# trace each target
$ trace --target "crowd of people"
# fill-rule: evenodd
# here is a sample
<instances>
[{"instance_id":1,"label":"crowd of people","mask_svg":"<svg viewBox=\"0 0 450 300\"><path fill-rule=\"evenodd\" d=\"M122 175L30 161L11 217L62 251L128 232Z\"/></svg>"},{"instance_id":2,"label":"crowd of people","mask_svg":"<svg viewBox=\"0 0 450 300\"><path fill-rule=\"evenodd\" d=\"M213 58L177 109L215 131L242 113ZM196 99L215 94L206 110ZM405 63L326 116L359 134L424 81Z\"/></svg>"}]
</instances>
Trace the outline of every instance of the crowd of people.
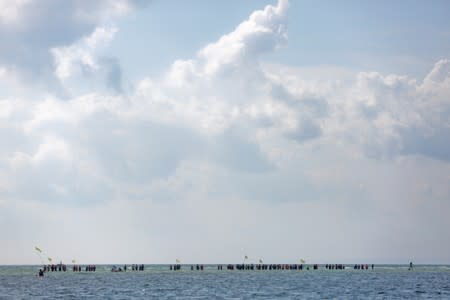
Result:
<instances>
[{"instance_id":1,"label":"crowd of people","mask_svg":"<svg viewBox=\"0 0 450 300\"><path fill-rule=\"evenodd\" d=\"M43 270L44 274L46 272L53 272L57 271L62 272L60 271L66 272L67 270L67 266L61 262L60 263L55 265L55 264L44 265Z\"/></svg>"},{"instance_id":2,"label":"crowd of people","mask_svg":"<svg viewBox=\"0 0 450 300\"><path fill-rule=\"evenodd\" d=\"M367 264L355 264L353 268L356 270L367 270L369 269L369 265ZM372 264L371 267L371 269L374 269L374 264Z\"/></svg>"},{"instance_id":3,"label":"crowd of people","mask_svg":"<svg viewBox=\"0 0 450 300\"><path fill-rule=\"evenodd\" d=\"M68 268L67 269L67 265L66 265L61 262L58 264L44 265L43 268L39 269L38 274L39 277L43 277L45 272L66 272ZM84 269L87 272L95 272L96 270L96 265L86 265ZM72 266L72 271L75 272L79 272L83 271L83 270L82 266L73 264L75 265Z\"/></svg>"},{"instance_id":4,"label":"crowd of people","mask_svg":"<svg viewBox=\"0 0 450 300\"><path fill-rule=\"evenodd\" d=\"M131 268L132 268L132 271L144 271L144 264L138 265L133 264ZM124 267L124 268L126 272L127 267L126 264Z\"/></svg>"},{"instance_id":5,"label":"crowd of people","mask_svg":"<svg viewBox=\"0 0 450 300\"><path fill-rule=\"evenodd\" d=\"M319 264L306 265L300 264L228 264L225 269L228 270L305 270L303 269L310 270L311 267L314 270L319 270ZM43 277L45 272L53 272L58 271L67 272L67 266L61 262L58 264L44 265L43 269L39 269L38 276ZM346 266L342 264L327 264L323 266L328 270L345 270ZM352 269L359 270L369 270L369 264L355 264ZM131 271L144 271L144 264L135 264L131 265ZM111 270L113 272L122 272L130 268L126 265L122 266L124 268L113 266ZM203 271L205 265L199 264L189 266L191 270ZM96 265L86 265L83 271L90 272L96 272ZM181 270L182 266L181 264L169 265L169 270L177 271ZM83 270L82 266L78 265L73 265L72 268L73 272L82 272ZM224 270L224 265L217 265L217 270ZM374 269L374 265L372 264L370 269Z\"/></svg>"},{"instance_id":6,"label":"crowd of people","mask_svg":"<svg viewBox=\"0 0 450 300\"><path fill-rule=\"evenodd\" d=\"M341 264L326 264L325 267L326 269L331 270L343 270L345 269L345 265Z\"/></svg>"},{"instance_id":7,"label":"crowd of people","mask_svg":"<svg viewBox=\"0 0 450 300\"><path fill-rule=\"evenodd\" d=\"M311 267L313 271L314 270L319 270L319 264L306 265L300 264L228 264L225 269L228 270L305 270L310 270ZM328 270L345 270L346 266L343 264L327 264L323 267ZM192 270L204 270L204 265L191 265L190 268ZM353 269L358 269L367 270L370 266L366 264L364 265L355 265ZM170 265L169 268L171 270L181 270L181 265L177 264L178 265ZM217 270L224 270L224 265L217 265ZM371 268L374 269L374 265L372 263Z\"/></svg>"},{"instance_id":8,"label":"crowd of people","mask_svg":"<svg viewBox=\"0 0 450 300\"><path fill-rule=\"evenodd\" d=\"M196 270L200 270L203 271L204 270L204 266L202 265L198 265L198 263L195 267ZM191 266L191 270L194 270L194 266L192 264Z\"/></svg>"},{"instance_id":9,"label":"crowd of people","mask_svg":"<svg viewBox=\"0 0 450 300\"><path fill-rule=\"evenodd\" d=\"M283 270L301 270L305 269L309 270L310 266L305 266L302 264L238 264L234 265L232 264L228 264L226 268L228 270ZM318 268L318 264L313 264L312 267L315 270L319 269ZM222 270L223 266L222 265L218 265L218 270Z\"/></svg>"},{"instance_id":10,"label":"crowd of people","mask_svg":"<svg viewBox=\"0 0 450 300\"><path fill-rule=\"evenodd\" d=\"M132 264L131 266L131 270L134 271L144 271L144 264L139 264L141 265L136 264ZM128 268L127 264L122 267L124 268L113 266L111 270L113 272L126 272Z\"/></svg>"},{"instance_id":11,"label":"crowd of people","mask_svg":"<svg viewBox=\"0 0 450 300\"><path fill-rule=\"evenodd\" d=\"M176 264L174 265L170 265L169 269L172 270L176 271L181 270L181 266L180 264ZM192 267L191 265L191 270L193 270Z\"/></svg>"}]
</instances>

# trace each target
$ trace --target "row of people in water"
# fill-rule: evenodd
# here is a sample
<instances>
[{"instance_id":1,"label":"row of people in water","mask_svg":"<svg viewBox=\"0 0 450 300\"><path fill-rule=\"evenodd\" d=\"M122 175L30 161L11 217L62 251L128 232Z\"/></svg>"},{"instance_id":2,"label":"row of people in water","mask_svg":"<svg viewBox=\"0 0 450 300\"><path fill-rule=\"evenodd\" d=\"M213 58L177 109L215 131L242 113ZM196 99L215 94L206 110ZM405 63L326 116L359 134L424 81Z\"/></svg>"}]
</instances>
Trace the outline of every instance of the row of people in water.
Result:
<instances>
[{"instance_id":1,"label":"row of people in water","mask_svg":"<svg viewBox=\"0 0 450 300\"><path fill-rule=\"evenodd\" d=\"M173 271L171 270L176 271L181 270L181 265L179 264L174 264L176 265L171 265L169 266L169 270ZM199 265L197 265L197 270L199 270ZM191 266L191 270L193 270L193 266ZM203 267L202 265L202 269L203 271Z\"/></svg>"},{"instance_id":2,"label":"row of people in water","mask_svg":"<svg viewBox=\"0 0 450 300\"><path fill-rule=\"evenodd\" d=\"M200 265L199 264L195 265L191 265L190 268L193 272L195 270L199 271L203 271L204 269L204 265ZM176 265L171 265L169 266L169 270L177 271L181 270L181 265L179 264L174 264Z\"/></svg>"},{"instance_id":3,"label":"row of people in water","mask_svg":"<svg viewBox=\"0 0 450 300\"><path fill-rule=\"evenodd\" d=\"M367 264L355 264L353 268L353 269L358 270L367 270L369 269L369 265ZM371 267L371 269L374 269L374 264L372 264Z\"/></svg>"},{"instance_id":4,"label":"row of people in water","mask_svg":"<svg viewBox=\"0 0 450 300\"><path fill-rule=\"evenodd\" d=\"M345 265L341 264L326 264L325 267L326 269L331 270L344 270L346 268Z\"/></svg>"},{"instance_id":5,"label":"row of people in water","mask_svg":"<svg viewBox=\"0 0 450 300\"><path fill-rule=\"evenodd\" d=\"M226 270L304 270L302 269L310 270L311 267L314 270L319 270L319 264L308 265L298 264L237 264L228 264L226 266ZM329 270L344 270L346 267L342 264L326 264L325 268ZM204 270L204 265L191 265L190 268L192 270ZM169 268L171 270L181 270L181 265L177 264L178 265L170 265ZM355 265L355 269L368 269L368 265ZM217 265L217 270L224 270L224 265ZM372 265L372 269L375 267Z\"/></svg>"},{"instance_id":6,"label":"row of people in water","mask_svg":"<svg viewBox=\"0 0 450 300\"><path fill-rule=\"evenodd\" d=\"M234 265L232 264L228 264L226 268L228 270L283 270L303 270L304 268L308 270L310 269L310 266L304 266L303 264L248 264L238 264ZM312 266L313 270L317 270L318 268L318 264L317 264L310 265ZM218 265L218 270L222 270L223 269L223 265Z\"/></svg>"},{"instance_id":7,"label":"row of people in water","mask_svg":"<svg viewBox=\"0 0 450 300\"><path fill-rule=\"evenodd\" d=\"M65 264L61 263L57 264L45 265L44 266L42 271L45 273L46 272L52 272L59 271L59 272L63 271L63 272L67 271L67 266Z\"/></svg>"},{"instance_id":8,"label":"row of people in water","mask_svg":"<svg viewBox=\"0 0 450 300\"><path fill-rule=\"evenodd\" d=\"M134 271L144 271L145 267L144 268L144 264L138 265L139 264L135 264L131 265L131 270ZM123 268L119 267L113 266L111 270L113 272L118 272L127 271L128 267L127 265L124 265Z\"/></svg>"},{"instance_id":9,"label":"row of people in water","mask_svg":"<svg viewBox=\"0 0 450 300\"><path fill-rule=\"evenodd\" d=\"M341 264L326 264L325 267L326 269L331 270L343 270L347 267L345 265ZM369 265L367 264L355 264L353 267L353 269L358 270L367 270L369 269ZM374 269L374 264L372 264L370 269Z\"/></svg>"},{"instance_id":10,"label":"row of people in water","mask_svg":"<svg viewBox=\"0 0 450 300\"><path fill-rule=\"evenodd\" d=\"M45 272L66 272L67 270L67 265L66 265L61 262L58 264L44 265L42 269L39 269L38 275L39 277L43 277ZM82 271L81 266L73 265L72 269L75 273L76 272ZM91 265L87 266L86 267L85 271L95 271L95 266Z\"/></svg>"},{"instance_id":11,"label":"row of people in water","mask_svg":"<svg viewBox=\"0 0 450 300\"><path fill-rule=\"evenodd\" d=\"M144 264L138 265L133 264L131 267L131 270L134 271L144 271ZM127 270L127 266L125 264L124 268L125 272Z\"/></svg>"},{"instance_id":12,"label":"row of people in water","mask_svg":"<svg viewBox=\"0 0 450 300\"><path fill-rule=\"evenodd\" d=\"M319 270L319 264L308 265L298 264L235 264L228 264L226 266L226 270L304 270L302 269L310 270L311 267L314 270ZM346 266L343 264L326 264L324 269L331 270L345 270ZM368 270L370 265L366 264L355 264L353 269L362 270ZM204 270L204 265L191 265L190 268L192 270ZM177 264L178 265L170 265L169 268L171 270L181 270L181 265ZM223 270L225 266L221 265L217 265L217 270ZM374 265L372 264L370 269L374 269Z\"/></svg>"},{"instance_id":13,"label":"row of people in water","mask_svg":"<svg viewBox=\"0 0 450 300\"><path fill-rule=\"evenodd\" d=\"M305 266L302 264L255 264L228 264L225 270L297 270L310 269L309 265ZM45 272L63 271L63 272L67 271L67 266L61 263L56 265L44 265L44 268L39 270L38 276L43 276ZM324 269L331 270L344 270L346 267L342 264L326 264ZM369 270L369 264L355 264L353 268L356 270ZM144 271L144 264L138 265L137 263L130 266L132 271ZM118 272L127 271L128 267L124 264L123 268L114 266L111 270L113 272ZM96 265L86 265L84 269L87 272L96 272ZM181 270L181 264L169 265L169 269L174 271ZM204 265L191 265L190 270L204 270ZM82 266L77 265L73 265L72 269L74 273L83 271ZM314 271L320 269L318 264L310 265ZM217 270L223 270L223 265L217 265ZM372 264L370 269L374 269L374 265Z\"/></svg>"},{"instance_id":14,"label":"row of people in water","mask_svg":"<svg viewBox=\"0 0 450 300\"><path fill-rule=\"evenodd\" d=\"M89 272L95 272L96 270L96 265L86 265L84 269L84 271ZM83 270L82 266L77 265L73 265L72 269L74 273L75 272L79 272L83 271Z\"/></svg>"},{"instance_id":15,"label":"row of people in water","mask_svg":"<svg viewBox=\"0 0 450 300\"><path fill-rule=\"evenodd\" d=\"M61 272L66 272L68 268L67 269L67 265L66 265L62 263L56 265L54 264L48 265L44 265L42 272L54 272L58 271ZM84 271L89 272L95 272L96 270L96 266L94 265L86 265L84 269ZM79 272L83 271L83 270L82 266L78 265L73 265L72 267L72 271L75 272Z\"/></svg>"}]
</instances>

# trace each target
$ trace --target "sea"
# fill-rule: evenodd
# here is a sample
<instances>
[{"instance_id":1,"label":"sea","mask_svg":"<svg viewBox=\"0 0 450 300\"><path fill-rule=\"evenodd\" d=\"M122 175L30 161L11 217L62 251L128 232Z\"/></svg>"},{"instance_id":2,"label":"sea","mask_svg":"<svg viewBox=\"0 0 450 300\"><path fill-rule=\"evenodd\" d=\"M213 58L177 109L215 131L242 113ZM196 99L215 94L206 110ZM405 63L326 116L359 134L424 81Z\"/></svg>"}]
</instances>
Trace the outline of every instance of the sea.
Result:
<instances>
[{"instance_id":1,"label":"sea","mask_svg":"<svg viewBox=\"0 0 450 300\"><path fill-rule=\"evenodd\" d=\"M0 299L130 299L450 299L450 265L425 265L415 266L411 272L406 265L375 265L373 270L354 270L352 265L347 265L345 270L328 270L321 264L318 270L232 270L217 270L217 265L205 265L204 271L191 270L190 265L182 265L180 271L171 271L168 265L145 265L144 271L111 272L112 265L97 265L96 272L49 272L43 277L36 277L39 266L0 266Z\"/></svg>"}]
</instances>

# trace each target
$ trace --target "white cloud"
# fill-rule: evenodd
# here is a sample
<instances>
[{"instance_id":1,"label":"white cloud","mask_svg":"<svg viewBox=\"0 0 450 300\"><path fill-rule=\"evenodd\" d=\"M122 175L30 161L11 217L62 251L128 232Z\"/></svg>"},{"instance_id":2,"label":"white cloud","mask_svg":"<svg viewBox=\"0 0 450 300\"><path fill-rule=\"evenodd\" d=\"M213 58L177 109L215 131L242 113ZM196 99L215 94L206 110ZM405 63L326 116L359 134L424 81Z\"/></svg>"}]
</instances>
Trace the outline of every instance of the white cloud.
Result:
<instances>
[{"instance_id":1,"label":"white cloud","mask_svg":"<svg viewBox=\"0 0 450 300\"><path fill-rule=\"evenodd\" d=\"M146 1L123 0L117 1L106 0L94 1L57 1L51 0L35 1L30 0L26 1L1 1L0 6L0 42L2 46L0 50L0 67L13 69L25 86L32 84L43 86L44 90L62 93L60 83L54 79L53 53L57 53L58 66L57 75L64 78L73 72L73 60L81 60L82 64L91 68L96 66L94 59L86 49L82 50L72 45L87 36L92 35L85 42L86 46L97 49L99 44L110 38L113 33L110 29L104 29L107 24L112 24L115 20ZM59 51L50 49L60 49Z\"/></svg>"},{"instance_id":2,"label":"white cloud","mask_svg":"<svg viewBox=\"0 0 450 300\"><path fill-rule=\"evenodd\" d=\"M287 1L279 1L277 5L255 12L232 32L203 48L191 60L177 60L161 77L141 79L129 94L111 95L101 90L81 92L69 79L89 69L103 68L101 48L113 38L116 27L100 27L96 22L64 43L46 44L45 49L51 48L57 67L56 74L74 94L67 100L54 95L29 99L3 98L0 102L0 205L8 218L0 218L0 228L28 226L33 228L36 241L26 243L45 243L53 253L70 253L70 259L78 255L85 261L172 261L181 245L185 248L183 261L193 261L201 255L207 261L236 260L242 247L273 261L298 259L299 253L306 253L311 259L341 259L370 258L381 261L392 258L391 250L384 246L392 243L398 256L406 250L395 236L406 236L413 256L426 257L429 252L411 232L433 230L427 238L430 247L440 245L448 223L445 213L448 206L450 163L449 133L450 99L449 60L439 60L424 79L376 72L360 72L329 66L302 68L263 64L261 54L286 44ZM47 233L63 221L64 229L75 237L54 244ZM116 244L118 234L139 246L130 250L127 245L121 245L104 257L104 250ZM21 248L30 235L10 236L2 229L12 248ZM105 4L119 14L128 11L127 1ZM89 249L73 247L81 239L93 247ZM302 231L302 240L292 241L292 231ZM284 255L277 252L278 244L289 244ZM448 252L441 250L435 256L449 261ZM34 217L53 211L56 219ZM341 243L350 237L360 242L355 249L353 243ZM275 246L266 244L268 235L274 239ZM10 262L21 257L9 252ZM328 251L330 244L337 245L333 254ZM91 14L81 14L83 18L90 20ZM224 254L223 248L233 249ZM3 75L10 71L3 67Z\"/></svg>"},{"instance_id":3,"label":"white cloud","mask_svg":"<svg viewBox=\"0 0 450 300\"><path fill-rule=\"evenodd\" d=\"M265 42L273 50L286 39L286 2L280 1L277 6L268 6L263 11L255 12L234 31L202 49L195 59L184 61L177 61L162 78L146 79L139 82L134 93L127 96L111 96L98 93L86 94L65 102L53 97L47 97L32 104L13 108L10 101L3 101L3 121L19 129L24 139L33 137L34 150L24 152L9 146L11 153L29 153L30 157L38 157L48 135L62 140L82 154L77 156L80 164L94 164L99 176L115 180L127 178L132 182L150 181L159 176L167 177L174 173L182 161L197 160L203 158L236 171L266 172L275 166L283 166L283 156L308 145L349 144L353 151L361 151L371 157L393 158L400 155L417 154L447 160L449 156L446 146L439 143L439 139L448 132L448 119L441 115L449 107L442 95L448 88L448 74L444 72L447 61L440 61L422 82L403 76L336 70L335 77L326 68L327 79L315 75L308 77L313 71L301 74L301 70L279 66L262 66L255 58L259 52L267 49ZM96 48L112 39L117 28L97 28L91 35L66 48L54 48L61 78L71 75L80 64L95 68L95 59L84 61ZM241 44L245 47L256 44L262 47L250 47L255 55L222 54L232 43ZM211 72L210 63L216 66L234 66L240 72L223 74ZM172 151L179 146L188 151ZM438 102L439 109L434 111Z\"/></svg>"},{"instance_id":4,"label":"white cloud","mask_svg":"<svg viewBox=\"0 0 450 300\"><path fill-rule=\"evenodd\" d=\"M255 12L244 22L239 25L233 32L223 36L216 42L208 45L197 54L201 60L204 60L201 70L206 74L213 74L219 72L224 68L234 68L239 67L247 61L250 60L255 63L254 59L260 54L278 47L287 41L286 22L286 17L288 1L279 1L277 6L267 6L264 10Z\"/></svg>"},{"instance_id":5,"label":"white cloud","mask_svg":"<svg viewBox=\"0 0 450 300\"><path fill-rule=\"evenodd\" d=\"M199 51L195 59L175 61L163 78L157 81L145 79L138 86L138 99L135 103L137 113L150 115L154 119L158 119L165 122L182 122L184 126L192 127L208 134L222 133L234 123L255 113L252 107L260 106L262 102L267 102L266 108L271 106L267 98L267 91L270 85L260 68L258 58L262 53L276 49L286 42L287 1L279 1L278 6L268 6L263 10L255 12L232 32L222 37L216 42L208 45Z\"/></svg>"},{"instance_id":6,"label":"white cloud","mask_svg":"<svg viewBox=\"0 0 450 300\"><path fill-rule=\"evenodd\" d=\"M54 58L55 64L55 74L59 79L63 81L74 75L80 75L84 73L94 72L100 68L99 62L95 54L99 49L99 47L103 47L111 41L118 29L114 27L109 28L97 27L90 36L83 38L72 45L58 48L53 48L50 50Z\"/></svg>"}]
</instances>

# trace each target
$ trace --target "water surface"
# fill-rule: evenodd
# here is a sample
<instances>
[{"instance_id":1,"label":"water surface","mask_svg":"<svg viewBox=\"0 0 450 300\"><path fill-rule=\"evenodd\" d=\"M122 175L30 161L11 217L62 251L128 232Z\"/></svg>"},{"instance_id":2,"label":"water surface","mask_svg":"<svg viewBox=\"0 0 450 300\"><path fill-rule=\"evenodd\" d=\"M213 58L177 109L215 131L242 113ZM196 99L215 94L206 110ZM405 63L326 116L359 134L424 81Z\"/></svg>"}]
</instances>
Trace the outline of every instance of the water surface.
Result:
<instances>
[{"instance_id":1,"label":"water surface","mask_svg":"<svg viewBox=\"0 0 450 300\"><path fill-rule=\"evenodd\" d=\"M42 278L36 277L37 266L0 266L0 298L45 299L55 298L74 299L92 297L99 297L107 299L129 299L134 298L153 299L331 299L396 299L427 298L450 299L450 266L417 266L414 271L408 271L407 266L375 266L375 270L354 270L349 266L344 270L327 270L322 266L317 270L236 271L216 270L216 266L206 266L204 271L191 271L189 266L183 266L182 271L169 271L169 265L146 265L145 271L130 271L118 273L110 272L111 266L97 266L97 272L49 272Z\"/></svg>"}]
</instances>

